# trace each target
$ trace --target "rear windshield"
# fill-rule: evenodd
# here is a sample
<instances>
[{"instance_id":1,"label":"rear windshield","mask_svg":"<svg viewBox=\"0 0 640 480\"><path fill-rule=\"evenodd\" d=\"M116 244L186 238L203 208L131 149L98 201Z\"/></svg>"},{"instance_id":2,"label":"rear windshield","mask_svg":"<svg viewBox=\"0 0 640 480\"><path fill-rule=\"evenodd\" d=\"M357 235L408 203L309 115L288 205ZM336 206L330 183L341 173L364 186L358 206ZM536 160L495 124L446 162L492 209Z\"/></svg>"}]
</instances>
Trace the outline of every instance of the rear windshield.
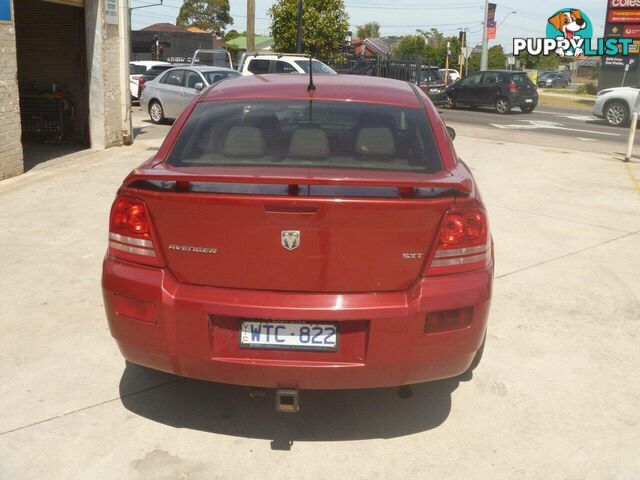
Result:
<instances>
[{"instance_id":1,"label":"rear windshield","mask_svg":"<svg viewBox=\"0 0 640 480\"><path fill-rule=\"evenodd\" d=\"M321 62L316 60L312 60L312 65L313 73L322 73L335 74L336 72L328 66ZM309 72L309 60L296 60L295 63L307 73Z\"/></svg>"},{"instance_id":2,"label":"rear windshield","mask_svg":"<svg viewBox=\"0 0 640 480\"><path fill-rule=\"evenodd\" d=\"M533 85L533 83L529 76L525 73L515 73L511 75L512 80L517 86Z\"/></svg>"},{"instance_id":3,"label":"rear windshield","mask_svg":"<svg viewBox=\"0 0 640 480\"><path fill-rule=\"evenodd\" d=\"M167 160L170 165L182 167L197 166L283 166L345 168L426 172L442 171L442 165L428 118L424 109L351 102L313 101L246 101L206 102L197 105L181 132Z\"/></svg>"},{"instance_id":4,"label":"rear windshield","mask_svg":"<svg viewBox=\"0 0 640 480\"><path fill-rule=\"evenodd\" d=\"M434 69L424 69L424 68L420 70L422 71L421 78L421 82L442 82L444 73Z\"/></svg>"},{"instance_id":5,"label":"rear windshield","mask_svg":"<svg viewBox=\"0 0 640 480\"><path fill-rule=\"evenodd\" d=\"M137 75L142 74L147 71L147 68L143 65L130 64L130 75Z\"/></svg>"},{"instance_id":6,"label":"rear windshield","mask_svg":"<svg viewBox=\"0 0 640 480\"><path fill-rule=\"evenodd\" d=\"M205 71L201 72L204 76L210 85L230 77L240 76L240 73L232 71Z\"/></svg>"}]
</instances>

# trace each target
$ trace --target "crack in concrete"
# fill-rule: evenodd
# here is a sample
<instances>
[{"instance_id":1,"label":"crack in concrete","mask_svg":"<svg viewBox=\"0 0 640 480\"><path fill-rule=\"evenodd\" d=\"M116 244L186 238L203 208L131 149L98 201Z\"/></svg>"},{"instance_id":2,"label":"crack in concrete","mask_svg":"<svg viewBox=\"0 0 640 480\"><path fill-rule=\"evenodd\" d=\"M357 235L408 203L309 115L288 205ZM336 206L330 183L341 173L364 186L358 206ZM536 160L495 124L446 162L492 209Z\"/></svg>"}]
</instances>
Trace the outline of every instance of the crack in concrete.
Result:
<instances>
[{"instance_id":1,"label":"crack in concrete","mask_svg":"<svg viewBox=\"0 0 640 480\"><path fill-rule=\"evenodd\" d=\"M607 244L612 243L617 241L640 233L640 230L635 232L630 232L612 239L606 240L594 245L587 247L571 252L546 260L539 262L535 264L518 269L511 272L506 273L499 275L495 277L496 280L540 266L549 263L581 253L598 247Z\"/></svg>"},{"instance_id":2,"label":"crack in concrete","mask_svg":"<svg viewBox=\"0 0 640 480\"><path fill-rule=\"evenodd\" d=\"M145 389L133 392L94 404L71 411L52 417L38 421L2 432L0 432L0 436L1 436L42 424L58 419L62 418L84 411L120 400L126 398L144 393L169 385L183 381L183 378L179 378L158 384Z\"/></svg>"},{"instance_id":3,"label":"crack in concrete","mask_svg":"<svg viewBox=\"0 0 640 480\"><path fill-rule=\"evenodd\" d=\"M565 221L565 222L578 224L617 232L622 233L626 233L633 234L638 232L632 231L619 229L607 226L600 225L582 221L570 219L565 217L560 217L548 214L533 212L526 210L519 209L513 208L503 205L493 205L489 204L487 209L496 208L500 208L505 209L511 212L521 213L548 218L554 219L560 221Z\"/></svg>"}]
</instances>

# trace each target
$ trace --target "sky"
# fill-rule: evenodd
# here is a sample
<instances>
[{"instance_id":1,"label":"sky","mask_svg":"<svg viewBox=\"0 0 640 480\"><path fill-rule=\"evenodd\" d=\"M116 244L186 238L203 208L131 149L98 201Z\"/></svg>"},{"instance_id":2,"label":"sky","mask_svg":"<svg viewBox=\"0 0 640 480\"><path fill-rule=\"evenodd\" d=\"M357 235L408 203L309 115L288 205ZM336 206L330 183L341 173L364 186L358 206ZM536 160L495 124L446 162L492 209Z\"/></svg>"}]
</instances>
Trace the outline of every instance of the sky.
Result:
<instances>
[{"instance_id":1,"label":"sky","mask_svg":"<svg viewBox=\"0 0 640 480\"><path fill-rule=\"evenodd\" d=\"M463 26L468 28L468 42L470 46L481 42L484 0L394 0L390 3L379 0L344 0L346 9L350 19L351 28L355 35L356 27L374 20L381 25L381 36L415 34L417 28L425 30L436 28L447 35L456 35ZM601 36L604 28L607 0L582 0L571 3L553 0L507 0L505 4L499 0L493 0L496 5L497 39L490 41L490 46L501 43L507 52L512 52L512 37L545 37L546 19L556 11L563 8L579 8L593 21L594 37ZM166 22L175 23L182 0L164 0L163 5L133 10L132 17L132 28L136 30L154 23ZM270 22L267 12L274 0L255 0L256 8L256 33L268 35ZM234 19L234 24L226 29L246 30L246 0L230 0L231 15ZM152 0L129 0L132 8L157 2Z\"/></svg>"}]
</instances>

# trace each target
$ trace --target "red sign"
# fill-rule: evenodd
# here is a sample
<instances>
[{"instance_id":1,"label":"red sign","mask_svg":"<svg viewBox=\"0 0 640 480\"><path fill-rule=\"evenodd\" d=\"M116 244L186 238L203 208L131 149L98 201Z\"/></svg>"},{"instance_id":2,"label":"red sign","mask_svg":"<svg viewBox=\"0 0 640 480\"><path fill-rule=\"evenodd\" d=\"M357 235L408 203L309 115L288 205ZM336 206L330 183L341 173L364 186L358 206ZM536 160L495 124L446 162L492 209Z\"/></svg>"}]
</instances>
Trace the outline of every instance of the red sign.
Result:
<instances>
[{"instance_id":1,"label":"red sign","mask_svg":"<svg viewBox=\"0 0 640 480\"><path fill-rule=\"evenodd\" d=\"M614 10L610 10L608 16L608 22L613 23L640 23L640 10L621 10L618 9Z\"/></svg>"},{"instance_id":2,"label":"red sign","mask_svg":"<svg viewBox=\"0 0 640 480\"><path fill-rule=\"evenodd\" d=\"M487 38L488 40L495 39L496 37L496 22L494 21L488 21L487 26Z\"/></svg>"},{"instance_id":3,"label":"red sign","mask_svg":"<svg viewBox=\"0 0 640 480\"><path fill-rule=\"evenodd\" d=\"M612 8L640 8L640 0L609 0L609 6Z\"/></svg>"},{"instance_id":4,"label":"red sign","mask_svg":"<svg viewBox=\"0 0 640 480\"><path fill-rule=\"evenodd\" d=\"M622 30L622 36L626 38L640 38L640 25L624 25L623 29Z\"/></svg>"}]
</instances>

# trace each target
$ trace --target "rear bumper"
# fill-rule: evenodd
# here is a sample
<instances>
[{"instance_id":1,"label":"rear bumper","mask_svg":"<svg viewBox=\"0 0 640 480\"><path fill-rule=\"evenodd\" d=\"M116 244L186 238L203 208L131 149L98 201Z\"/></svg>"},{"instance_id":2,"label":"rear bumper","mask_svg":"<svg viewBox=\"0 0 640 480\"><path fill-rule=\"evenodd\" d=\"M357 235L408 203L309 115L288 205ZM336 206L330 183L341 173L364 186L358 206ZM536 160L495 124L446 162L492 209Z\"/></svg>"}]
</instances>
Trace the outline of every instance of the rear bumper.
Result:
<instances>
[{"instance_id":1,"label":"rear bumper","mask_svg":"<svg viewBox=\"0 0 640 480\"><path fill-rule=\"evenodd\" d=\"M168 270L140 266L106 257L103 267L103 290L105 307L110 329L125 358L134 363L183 376L225 383L273 388L341 389L397 386L456 376L467 370L484 337L490 303L493 269L476 273L447 277L422 279L406 292L343 294L316 294L239 290L179 284ZM238 347L238 328L242 318L290 320L329 321L339 324L340 345L338 352L306 352L286 350L249 350ZM426 312L453 309L468 306L475 307L470 327L441 333L424 334ZM134 308L127 307L133 299Z\"/></svg>"},{"instance_id":2,"label":"rear bumper","mask_svg":"<svg viewBox=\"0 0 640 480\"><path fill-rule=\"evenodd\" d=\"M526 107L537 106L539 99L538 94L527 95L523 94L516 94L510 97L510 101L513 106L522 107Z\"/></svg>"}]
</instances>

